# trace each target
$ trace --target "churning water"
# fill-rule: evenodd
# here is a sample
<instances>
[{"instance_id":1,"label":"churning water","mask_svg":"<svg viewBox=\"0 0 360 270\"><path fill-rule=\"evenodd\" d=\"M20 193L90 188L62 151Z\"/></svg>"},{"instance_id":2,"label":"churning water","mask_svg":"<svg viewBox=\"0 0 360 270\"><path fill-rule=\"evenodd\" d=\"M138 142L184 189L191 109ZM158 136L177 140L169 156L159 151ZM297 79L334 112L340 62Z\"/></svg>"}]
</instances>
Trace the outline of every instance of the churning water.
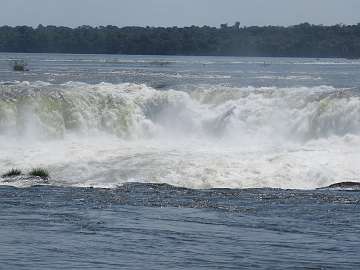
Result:
<instances>
[{"instance_id":1,"label":"churning water","mask_svg":"<svg viewBox=\"0 0 360 270\"><path fill-rule=\"evenodd\" d=\"M258 188L298 189L309 190L344 181L359 181L360 175L360 61L336 59L268 59L252 58L59 55L26 55L0 54L0 168L4 172L14 167L27 171L34 167L44 167L50 171L52 177L45 183L48 187L32 188L40 182L15 178L2 180L2 202L9 207L2 211L4 234L26 225L36 230L55 222L49 230L64 240L65 247L48 239L36 245L48 249L44 254L51 257L51 252L72 252L76 246L61 228L84 240L78 230L84 226L89 241L105 241L108 236L122 240L133 237L136 241L127 240L129 245L144 241L147 246L143 246L133 259L143 253L145 259L153 262L158 253L150 253L149 246L162 250L156 240L175 250L157 265L148 264L152 268L219 268L292 266L350 268L356 265L356 260L347 252L359 242L354 232L359 230L357 226L343 232L343 238L334 238L337 229L329 228L330 234L325 236L319 231L326 230L326 223L344 226L332 214L344 216L353 222L359 222L357 193L332 195L327 191L289 191ZM87 260L87 254L95 255L94 247L83 246L84 250L72 259L76 262L80 256L84 258L77 268L115 268L121 266L121 261ZM28 59L30 72L12 73L8 63L15 58ZM151 225L152 239L138 234L148 221L148 210L151 215L162 216L156 225ZM301 252L292 265L285 257L297 253L311 245L311 234L315 243L313 252L320 252L319 256ZM194 254L186 254L185 241L199 245ZM139 216L144 224L131 231L132 216ZM99 245L110 254L116 253L116 243ZM41 269L35 262L27 264L19 262L18 267ZM245 239L232 238L241 230L250 234ZM127 259L122 266L143 269L142 264L134 265ZM344 240L344 249L337 250L333 242ZM21 254L17 255L26 263L31 253ZM113 215L122 215L125 225L116 225L119 220ZM5 247L17 246L8 236ZM99 212L103 204L107 205L103 220ZM12 256L3 249L7 256L0 263L8 263ZM227 253L228 248L245 254L239 255ZM261 261L261 256L273 255L274 259ZM218 235L212 240L208 234L212 229ZM192 228L183 231L178 228L187 224ZM27 213L27 207L34 214L33 220ZM319 224L310 221L321 216ZM182 259L190 260L191 255L195 260L181 263ZM235 190L218 190L213 188L230 188ZM136 252L122 246L127 253ZM12 215L4 211L14 211L19 214ZM164 220L163 215L169 215L171 220ZM239 249L243 239L247 245ZM168 207L163 214L160 206ZM165 187L151 184L169 184ZM292 227L298 221L301 227ZM209 244L213 250L205 251ZM216 257L217 246L221 254ZM69 260L68 267L75 267ZM242 188L257 188L247 191ZM177 243L181 249L176 252Z\"/></svg>"}]
</instances>

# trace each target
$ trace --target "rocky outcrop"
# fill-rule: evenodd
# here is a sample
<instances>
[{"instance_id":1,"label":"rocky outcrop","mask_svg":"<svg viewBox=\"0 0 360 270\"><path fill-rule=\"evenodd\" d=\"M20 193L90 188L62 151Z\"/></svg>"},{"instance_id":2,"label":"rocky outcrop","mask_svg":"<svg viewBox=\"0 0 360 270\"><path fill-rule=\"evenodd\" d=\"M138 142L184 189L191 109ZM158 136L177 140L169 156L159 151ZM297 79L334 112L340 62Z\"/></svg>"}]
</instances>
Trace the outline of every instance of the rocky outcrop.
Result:
<instances>
[{"instance_id":1,"label":"rocky outcrop","mask_svg":"<svg viewBox=\"0 0 360 270\"><path fill-rule=\"evenodd\" d=\"M339 182L341 183L336 183L324 188L320 188L323 189L331 189L348 190L359 190L360 192L360 182Z\"/></svg>"},{"instance_id":2,"label":"rocky outcrop","mask_svg":"<svg viewBox=\"0 0 360 270\"><path fill-rule=\"evenodd\" d=\"M15 176L3 177L2 176L1 181L3 185L7 185L23 187L31 186L36 185L44 185L49 184L49 180L48 178L44 178L37 176L21 175L17 175L19 176Z\"/></svg>"}]
</instances>

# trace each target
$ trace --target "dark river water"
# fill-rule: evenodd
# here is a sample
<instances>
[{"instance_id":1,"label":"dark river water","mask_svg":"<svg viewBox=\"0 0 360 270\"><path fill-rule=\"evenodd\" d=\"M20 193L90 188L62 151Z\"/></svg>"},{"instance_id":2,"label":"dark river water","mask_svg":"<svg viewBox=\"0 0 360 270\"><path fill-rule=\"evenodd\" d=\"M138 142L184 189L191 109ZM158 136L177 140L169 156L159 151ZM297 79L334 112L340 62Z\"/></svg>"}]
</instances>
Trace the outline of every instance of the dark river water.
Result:
<instances>
[{"instance_id":1,"label":"dark river water","mask_svg":"<svg viewBox=\"0 0 360 270\"><path fill-rule=\"evenodd\" d=\"M6 187L0 188L1 217L0 224L0 265L4 269L203 269L357 269L360 264L359 254L360 246L360 213L359 209L360 193L335 191L300 191L261 189L231 190L227 189L201 190L192 190L165 185L139 184L130 184L114 189L36 187L21 189Z\"/></svg>"},{"instance_id":2,"label":"dark river water","mask_svg":"<svg viewBox=\"0 0 360 270\"><path fill-rule=\"evenodd\" d=\"M22 176L0 178L0 269L271 269L360 269L360 193L354 190L318 189L339 182L360 182L360 61L339 59L126 56L100 55L11 54L0 54L0 175L15 167L22 170ZM47 169L51 176L46 180L27 176L31 169L39 167ZM14 72L11 67L14 59L22 59L28 64L26 72Z\"/></svg>"}]
</instances>

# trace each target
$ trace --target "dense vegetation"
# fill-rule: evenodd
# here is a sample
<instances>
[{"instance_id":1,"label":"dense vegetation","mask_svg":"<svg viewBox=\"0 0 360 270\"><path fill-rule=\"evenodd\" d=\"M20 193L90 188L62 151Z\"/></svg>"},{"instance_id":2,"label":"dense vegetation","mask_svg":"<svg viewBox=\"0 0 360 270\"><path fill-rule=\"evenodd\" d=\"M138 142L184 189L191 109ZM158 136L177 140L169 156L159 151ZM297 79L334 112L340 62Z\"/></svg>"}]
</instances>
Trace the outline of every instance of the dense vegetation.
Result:
<instances>
[{"instance_id":1,"label":"dense vegetation","mask_svg":"<svg viewBox=\"0 0 360 270\"><path fill-rule=\"evenodd\" d=\"M43 179L48 179L49 177L49 173L46 169L42 168L35 168L31 170L29 174L31 176L39 177Z\"/></svg>"},{"instance_id":2,"label":"dense vegetation","mask_svg":"<svg viewBox=\"0 0 360 270\"><path fill-rule=\"evenodd\" d=\"M14 168L10 170L2 175L2 178L12 177L21 175L22 173L23 172L19 169L16 169Z\"/></svg>"},{"instance_id":3,"label":"dense vegetation","mask_svg":"<svg viewBox=\"0 0 360 270\"><path fill-rule=\"evenodd\" d=\"M69 53L96 53L119 54L184 55L222 55L245 56L281 56L304 57L337 57L360 58L360 24L354 25L336 25L332 26L312 25L306 23L288 27L272 26L260 27L256 26L248 27L240 27L240 22L232 26L224 24L219 28L206 26L200 27L193 26L181 28L175 27L168 28L158 27L129 27L119 28L114 26L98 27L82 26L74 29L66 27L46 26L40 25L36 28L25 26L10 27L6 26L0 27L0 52L34 52Z\"/></svg>"}]
</instances>

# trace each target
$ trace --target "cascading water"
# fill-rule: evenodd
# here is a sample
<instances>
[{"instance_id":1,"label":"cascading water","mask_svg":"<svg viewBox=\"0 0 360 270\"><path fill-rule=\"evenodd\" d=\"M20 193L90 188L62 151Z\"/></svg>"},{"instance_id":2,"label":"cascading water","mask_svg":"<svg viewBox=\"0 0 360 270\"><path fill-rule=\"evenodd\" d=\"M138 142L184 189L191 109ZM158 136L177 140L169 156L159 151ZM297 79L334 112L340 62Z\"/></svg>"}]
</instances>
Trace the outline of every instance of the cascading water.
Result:
<instances>
[{"instance_id":1,"label":"cascading water","mask_svg":"<svg viewBox=\"0 0 360 270\"><path fill-rule=\"evenodd\" d=\"M220 85L203 85L191 90L176 90L160 91L141 84L115 84L103 83L94 85L70 82L60 85L39 82L33 83L23 82L0 86L0 167L4 170L16 167L27 169L36 166L46 167L52 172L51 185L66 185L112 187L128 182L147 182L164 183L193 188L227 187L234 188L256 187L313 188L345 180L356 180L360 172L358 165L360 158L360 99L356 91L331 87L265 88L248 87L244 88L227 87Z\"/></svg>"}]
</instances>

